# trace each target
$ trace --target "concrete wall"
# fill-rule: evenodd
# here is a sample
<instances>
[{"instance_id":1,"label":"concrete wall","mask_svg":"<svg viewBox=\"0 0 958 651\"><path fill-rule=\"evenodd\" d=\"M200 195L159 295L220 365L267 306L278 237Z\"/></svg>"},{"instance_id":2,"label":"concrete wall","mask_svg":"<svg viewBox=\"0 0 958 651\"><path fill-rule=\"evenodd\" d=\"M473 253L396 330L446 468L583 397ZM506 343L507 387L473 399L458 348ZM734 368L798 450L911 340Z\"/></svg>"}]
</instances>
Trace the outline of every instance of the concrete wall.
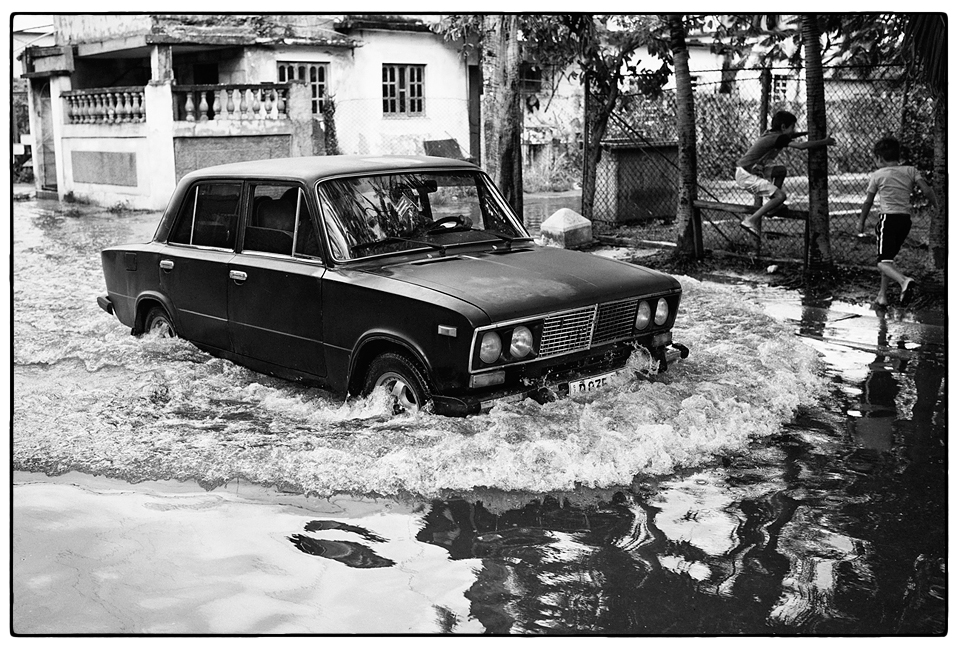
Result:
<instances>
[{"instance_id":1,"label":"concrete wall","mask_svg":"<svg viewBox=\"0 0 958 651\"><path fill-rule=\"evenodd\" d=\"M105 124L63 124L62 112L54 121L61 126L58 141L58 194L62 198L68 195L107 206L122 205L136 209L158 210L164 208L175 186L171 105L172 97L170 84L150 84L145 89L146 121L141 123ZM54 101L54 106L62 106L61 101Z\"/></svg>"},{"instance_id":2,"label":"concrete wall","mask_svg":"<svg viewBox=\"0 0 958 651\"><path fill-rule=\"evenodd\" d=\"M459 55L456 48L445 43L441 36L431 33L370 30L349 34L353 38L362 40L365 44L354 49L316 46L278 46L271 48L251 47L246 50L242 62L232 61L228 67L220 65L221 83L234 82L234 75L257 81L278 81L277 62L328 63L327 92L334 97L336 129L341 152L348 154L423 154L423 140L457 139L465 155L469 149L468 104L468 79L466 63ZM410 117L385 117L382 108L382 64L425 65L425 115Z\"/></svg>"},{"instance_id":3,"label":"concrete wall","mask_svg":"<svg viewBox=\"0 0 958 651\"><path fill-rule=\"evenodd\" d=\"M228 163L262 159L289 157L291 136L287 133L272 135L178 137L173 140L176 172L176 180L181 179L185 174L201 168Z\"/></svg>"},{"instance_id":4,"label":"concrete wall","mask_svg":"<svg viewBox=\"0 0 958 651\"><path fill-rule=\"evenodd\" d=\"M101 15L87 14L73 14L53 15L53 21L59 43L87 42L122 36L150 34L154 20L147 14L128 14L114 13Z\"/></svg>"},{"instance_id":5,"label":"concrete wall","mask_svg":"<svg viewBox=\"0 0 958 651\"><path fill-rule=\"evenodd\" d=\"M379 31L363 31L351 35L364 41L364 46L355 49L352 60L346 62L342 70L332 70L331 83L336 99L336 124L339 143L344 153L371 154L424 154L423 140L456 139L465 154L469 154L468 99L468 73L466 63L454 48L444 43L438 34ZM399 117L384 116L382 106L382 64L412 64L425 66L425 111L423 116Z\"/></svg>"}]
</instances>

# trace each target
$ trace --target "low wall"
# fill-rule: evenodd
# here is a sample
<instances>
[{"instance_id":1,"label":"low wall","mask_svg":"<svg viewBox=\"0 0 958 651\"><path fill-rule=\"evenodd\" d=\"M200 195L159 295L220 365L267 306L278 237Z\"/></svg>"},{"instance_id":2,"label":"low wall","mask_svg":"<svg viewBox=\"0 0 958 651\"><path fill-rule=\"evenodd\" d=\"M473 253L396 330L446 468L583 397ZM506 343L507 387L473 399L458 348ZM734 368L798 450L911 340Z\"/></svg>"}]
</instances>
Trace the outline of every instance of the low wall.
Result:
<instances>
[{"instance_id":1,"label":"low wall","mask_svg":"<svg viewBox=\"0 0 958 651\"><path fill-rule=\"evenodd\" d=\"M159 202L154 200L152 196L158 192L168 192L168 188L154 188L155 173L150 164L151 159L146 124L120 125L70 125L65 128L61 141L62 151L61 161L66 193L81 199L105 205L123 205L139 209L156 209Z\"/></svg>"}]
</instances>

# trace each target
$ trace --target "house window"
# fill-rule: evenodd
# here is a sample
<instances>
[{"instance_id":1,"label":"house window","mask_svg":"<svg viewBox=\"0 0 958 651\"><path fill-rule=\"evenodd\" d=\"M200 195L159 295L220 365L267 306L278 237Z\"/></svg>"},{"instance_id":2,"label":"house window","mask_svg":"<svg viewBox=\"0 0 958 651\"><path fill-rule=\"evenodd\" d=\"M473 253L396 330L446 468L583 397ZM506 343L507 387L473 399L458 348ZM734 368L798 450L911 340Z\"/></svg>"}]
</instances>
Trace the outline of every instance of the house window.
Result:
<instances>
[{"instance_id":1,"label":"house window","mask_svg":"<svg viewBox=\"0 0 958 651\"><path fill-rule=\"evenodd\" d=\"M383 114L388 115L421 115L424 111L424 65L405 65L385 64L382 69L383 93Z\"/></svg>"},{"instance_id":2,"label":"house window","mask_svg":"<svg viewBox=\"0 0 958 651\"><path fill-rule=\"evenodd\" d=\"M781 102L787 100L787 94L789 78L788 76L780 75L773 75L772 79L771 94L771 98L773 102Z\"/></svg>"},{"instance_id":3,"label":"house window","mask_svg":"<svg viewBox=\"0 0 958 651\"><path fill-rule=\"evenodd\" d=\"M280 62L278 66L278 79L280 83L296 80L307 82L311 91L312 109L312 114L321 114L323 110L323 99L327 91L328 64L322 63L302 63Z\"/></svg>"}]
</instances>

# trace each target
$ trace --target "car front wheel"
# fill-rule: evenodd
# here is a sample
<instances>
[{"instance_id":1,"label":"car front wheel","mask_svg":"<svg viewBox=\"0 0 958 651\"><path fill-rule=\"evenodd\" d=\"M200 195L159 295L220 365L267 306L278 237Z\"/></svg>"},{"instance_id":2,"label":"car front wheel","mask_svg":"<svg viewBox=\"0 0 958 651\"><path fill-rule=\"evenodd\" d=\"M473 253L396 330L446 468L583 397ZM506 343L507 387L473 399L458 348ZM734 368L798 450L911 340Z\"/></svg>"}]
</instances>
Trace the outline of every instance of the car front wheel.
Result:
<instances>
[{"instance_id":1,"label":"car front wheel","mask_svg":"<svg viewBox=\"0 0 958 651\"><path fill-rule=\"evenodd\" d=\"M430 397L426 380L415 364L399 353L384 353L375 359L367 372L363 395L368 395L376 388L383 387L393 401L393 414L415 414L426 405Z\"/></svg>"},{"instance_id":2,"label":"car front wheel","mask_svg":"<svg viewBox=\"0 0 958 651\"><path fill-rule=\"evenodd\" d=\"M162 307L154 306L147 313L144 323L144 333L157 335L163 338L174 338L177 336L172 321Z\"/></svg>"}]
</instances>

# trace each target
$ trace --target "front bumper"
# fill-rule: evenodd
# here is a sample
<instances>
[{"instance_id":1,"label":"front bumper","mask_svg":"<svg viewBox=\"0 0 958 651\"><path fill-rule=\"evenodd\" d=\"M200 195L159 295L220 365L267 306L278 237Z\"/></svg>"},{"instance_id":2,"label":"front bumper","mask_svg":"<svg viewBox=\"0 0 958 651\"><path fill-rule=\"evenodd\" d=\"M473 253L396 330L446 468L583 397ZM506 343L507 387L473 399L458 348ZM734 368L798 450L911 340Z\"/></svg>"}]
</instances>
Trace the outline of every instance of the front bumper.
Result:
<instances>
[{"instance_id":1,"label":"front bumper","mask_svg":"<svg viewBox=\"0 0 958 651\"><path fill-rule=\"evenodd\" d=\"M98 306L112 316L114 314L114 310L112 302L107 293L97 295L97 302Z\"/></svg>"},{"instance_id":2,"label":"front bumper","mask_svg":"<svg viewBox=\"0 0 958 651\"><path fill-rule=\"evenodd\" d=\"M625 366L626 358L603 364L594 364L556 373L550 373L543 381L524 386L514 387L461 396L450 396L434 395L432 399L436 413L452 416L462 416L486 412L496 405L521 401L530 397L541 403L569 396L569 383L621 369ZM651 358L658 361L658 372L662 373L673 363L688 357L689 349L681 344L673 343L668 346L649 352Z\"/></svg>"}]
</instances>

